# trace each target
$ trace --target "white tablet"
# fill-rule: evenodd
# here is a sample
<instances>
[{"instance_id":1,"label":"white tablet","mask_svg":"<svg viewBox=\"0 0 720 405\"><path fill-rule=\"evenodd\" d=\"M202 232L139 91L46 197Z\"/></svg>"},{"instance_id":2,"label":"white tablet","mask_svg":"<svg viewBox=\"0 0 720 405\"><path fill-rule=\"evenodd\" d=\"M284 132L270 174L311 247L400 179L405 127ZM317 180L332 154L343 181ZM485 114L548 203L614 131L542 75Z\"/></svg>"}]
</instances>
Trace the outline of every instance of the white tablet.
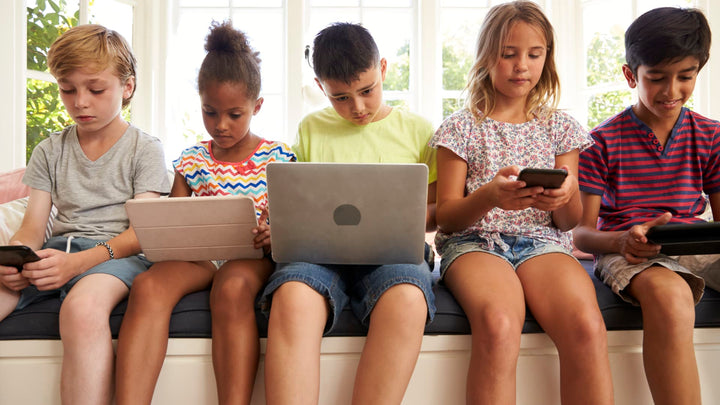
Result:
<instances>
[{"instance_id":1,"label":"white tablet","mask_svg":"<svg viewBox=\"0 0 720 405\"><path fill-rule=\"evenodd\" d=\"M263 250L253 248L253 236L252 229L258 225L252 198L242 196L213 196L211 197L186 197L135 199L127 201L125 205L128 216L144 254L149 260L154 262L172 260L189 261L212 260L226 260L246 258L262 258Z\"/></svg>"}]
</instances>

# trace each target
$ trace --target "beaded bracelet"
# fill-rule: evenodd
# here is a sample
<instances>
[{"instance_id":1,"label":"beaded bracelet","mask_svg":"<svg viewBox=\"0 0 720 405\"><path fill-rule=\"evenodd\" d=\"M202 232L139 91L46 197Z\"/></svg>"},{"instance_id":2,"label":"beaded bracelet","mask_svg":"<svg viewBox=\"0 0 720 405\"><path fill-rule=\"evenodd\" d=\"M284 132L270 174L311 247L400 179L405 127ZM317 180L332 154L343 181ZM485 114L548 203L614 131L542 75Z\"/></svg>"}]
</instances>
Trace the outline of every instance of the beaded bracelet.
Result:
<instances>
[{"instance_id":1,"label":"beaded bracelet","mask_svg":"<svg viewBox=\"0 0 720 405\"><path fill-rule=\"evenodd\" d=\"M101 241L96 243L96 246L104 246L107 250L109 254L110 258L110 260L113 260L114 258L114 254L113 250L108 243L104 241Z\"/></svg>"}]
</instances>

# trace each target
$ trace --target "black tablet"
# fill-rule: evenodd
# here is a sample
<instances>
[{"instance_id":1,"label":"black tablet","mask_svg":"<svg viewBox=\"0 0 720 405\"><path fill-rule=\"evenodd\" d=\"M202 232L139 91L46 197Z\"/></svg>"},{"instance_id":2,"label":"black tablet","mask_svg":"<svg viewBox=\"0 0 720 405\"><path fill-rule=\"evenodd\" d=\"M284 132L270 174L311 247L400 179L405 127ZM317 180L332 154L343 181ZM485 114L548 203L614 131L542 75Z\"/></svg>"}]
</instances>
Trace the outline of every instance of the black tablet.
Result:
<instances>
[{"instance_id":1,"label":"black tablet","mask_svg":"<svg viewBox=\"0 0 720 405\"><path fill-rule=\"evenodd\" d=\"M662 245L661 253L669 255L682 255L711 254L720 253L720 222L699 222L701 223L683 224L669 224L656 226L651 228L646 235L649 241L653 243Z\"/></svg>"}]
</instances>

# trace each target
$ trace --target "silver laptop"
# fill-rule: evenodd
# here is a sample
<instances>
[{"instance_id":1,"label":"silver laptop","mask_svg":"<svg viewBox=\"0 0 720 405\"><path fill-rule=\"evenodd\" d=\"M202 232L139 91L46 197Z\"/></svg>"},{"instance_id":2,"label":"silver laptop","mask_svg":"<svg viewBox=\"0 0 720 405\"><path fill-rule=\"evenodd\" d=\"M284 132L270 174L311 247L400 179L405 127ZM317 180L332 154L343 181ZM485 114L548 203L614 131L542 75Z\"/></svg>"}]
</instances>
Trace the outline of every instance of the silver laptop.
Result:
<instances>
[{"instance_id":1,"label":"silver laptop","mask_svg":"<svg viewBox=\"0 0 720 405\"><path fill-rule=\"evenodd\" d=\"M425 225L427 198L428 168L423 164L295 163L269 163L267 168L269 209L273 260L280 263L301 262L332 264L359 264L421 263L424 255Z\"/></svg>"},{"instance_id":2,"label":"silver laptop","mask_svg":"<svg viewBox=\"0 0 720 405\"><path fill-rule=\"evenodd\" d=\"M241 196L210 196L208 197L185 197L134 199L126 202L125 206L130 222L133 227L144 254L151 261L179 260L184 261L217 260L225 260L247 258L261 258L263 254L262 249L254 249L252 229L258 225L252 198Z\"/></svg>"}]
</instances>

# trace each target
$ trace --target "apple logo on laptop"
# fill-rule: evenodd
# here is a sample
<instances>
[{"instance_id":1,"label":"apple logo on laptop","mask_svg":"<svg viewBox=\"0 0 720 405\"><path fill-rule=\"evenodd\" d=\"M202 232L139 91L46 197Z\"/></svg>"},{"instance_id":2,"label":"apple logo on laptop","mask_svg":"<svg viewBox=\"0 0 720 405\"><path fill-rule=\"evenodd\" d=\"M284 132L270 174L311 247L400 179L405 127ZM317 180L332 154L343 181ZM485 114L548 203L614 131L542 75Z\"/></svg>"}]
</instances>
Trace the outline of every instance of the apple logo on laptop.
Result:
<instances>
[{"instance_id":1,"label":"apple logo on laptop","mask_svg":"<svg viewBox=\"0 0 720 405\"><path fill-rule=\"evenodd\" d=\"M361 215L359 209L353 205L349 204L341 204L334 210L333 217L335 223L340 226L354 226L359 224L361 220Z\"/></svg>"}]
</instances>

